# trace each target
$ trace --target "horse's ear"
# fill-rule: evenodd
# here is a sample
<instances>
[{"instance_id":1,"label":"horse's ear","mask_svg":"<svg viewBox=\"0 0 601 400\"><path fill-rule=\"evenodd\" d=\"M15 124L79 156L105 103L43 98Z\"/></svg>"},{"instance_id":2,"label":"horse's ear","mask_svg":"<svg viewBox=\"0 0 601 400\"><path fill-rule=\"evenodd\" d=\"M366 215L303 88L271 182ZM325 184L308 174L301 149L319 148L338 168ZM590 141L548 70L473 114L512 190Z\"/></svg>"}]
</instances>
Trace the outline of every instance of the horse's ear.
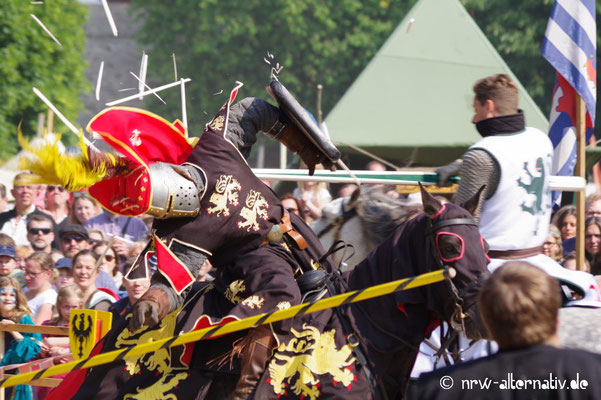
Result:
<instances>
[{"instance_id":1,"label":"horse's ear","mask_svg":"<svg viewBox=\"0 0 601 400\"><path fill-rule=\"evenodd\" d=\"M482 185L478 191L469 199L465 202L462 206L473 215L476 211L477 210L481 200L481 196L483 191L486 187L486 185Z\"/></svg>"},{"instance_id":2,"label":"horse's ear","mask_svg":"<svg viewBox=\"0 0 601 400\"><path fill-rule=\"evenodd\" d=\"M418 182L420 189L422 197L422 202L425 213L431 217L437 214L442 208L443 204L429 193L429 192L425 190L421 183L422 182Z\"/></svg>"}]
</instances>

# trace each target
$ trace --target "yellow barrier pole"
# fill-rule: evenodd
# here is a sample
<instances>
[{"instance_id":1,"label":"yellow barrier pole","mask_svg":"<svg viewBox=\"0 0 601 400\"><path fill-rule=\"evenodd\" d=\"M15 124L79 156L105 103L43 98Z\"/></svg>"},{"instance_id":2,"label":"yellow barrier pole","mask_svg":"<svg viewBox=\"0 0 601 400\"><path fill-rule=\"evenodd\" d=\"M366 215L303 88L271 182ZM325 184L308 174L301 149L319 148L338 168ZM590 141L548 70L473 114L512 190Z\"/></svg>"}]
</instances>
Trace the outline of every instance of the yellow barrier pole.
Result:
<instances>
[{"instance_id":1,"label":"yellow barrier pole","mask_svg":"<svg viewBox=\"0 0 601 400\"><path fill-rule=\"evenodd\" d=\"M47 369L18 375L0 380L0 387L9 387L30 382L34 380L80 369L88 368L110 363L114 361L137 356L164 348L176 346L238 331L294 317L372 298L439 282L445 279L452 279L456 273L452 267L427 273L420 275L341 294L311 303L306 303L270 313L266 313L218 326L214 326L168 338L99 354L91 358L71 362L51 367Z\"/></svg>"}]
</instances>

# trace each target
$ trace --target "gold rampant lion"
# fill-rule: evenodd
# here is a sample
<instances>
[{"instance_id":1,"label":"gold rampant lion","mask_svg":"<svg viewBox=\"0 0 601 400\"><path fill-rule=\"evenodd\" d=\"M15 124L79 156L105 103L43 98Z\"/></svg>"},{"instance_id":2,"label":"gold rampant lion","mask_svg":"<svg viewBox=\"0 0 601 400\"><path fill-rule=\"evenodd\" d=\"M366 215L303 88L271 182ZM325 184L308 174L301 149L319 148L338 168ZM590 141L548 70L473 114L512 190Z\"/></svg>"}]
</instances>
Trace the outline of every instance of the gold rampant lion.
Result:
<instances>
[{"instance_id":1,"label":"gold rampant lion","mask_svg":"<svg viewBox=\"0 0 601 400\"><path fill-rule=\"evenodd\" d=\"M210 127L216 130L220 131L222 130L224 126L225 118L223 115L219 115L211 122Z\"/></svg>"},{"instance_id":2,"label":"gold rampant lion","mask_svg":"<svg viewBox=\"0 0 601 400\"><path fill-rule=\"evenodd\" d=\"M241 304L242 304L252 309L256 309L255 308L259 309L263 306L264 302L264 298L260 298L260 297L255 295L247 298L243 300Z\"/></svg>"},{"instance_id":3,"label":"gold rampant lion","mask_svg":"<svg viewBox=\"0 0 601 400\"><path fill-rule=\"evenodd\" d=\"M243 280L237 280L232 282L226 290L224 295L228 300L234 304L237 304L245 300L244 299L237 294L244 292L246 289L246 287Z\"/></svg>"},{"instance_id":4,"label":"gold rampant lion","mask_svg":"<svg viewBox=\"0 0 601 400\"><path fill-rule=\"evenodd\" d=\"M164 374L159 381L148 387L141 389L138 386L138 393L134 395L130 394L125 395L123 399L126 400L177 400L176 394L171 394L165 395L166 392L174 388L182 380L186 379L190 375L186 372L181 372L174 375L172 374Z\"/></svg>"},{"instance_id":5,"label":"gold rampant lion","mask_svg":"<svg viewBox=\"0 0 601 400\"><path fill-rule=\"evenodd\" d=\"M288 385L295 395L313 400L320 396L319 385L319 379L314 375L322 375L327 373L331 375L335 385L340 382L351 391L353 382L358 378L351 372L352 365L357 359L352 355L353 349L348 343L339 350L336 349L335 338L335 330L328 331L321 334L318 329L307 324L303 324L303 331L299 332L292 328L291 331L295 337L288 343L282 343L278 348L268 367L270 377L268 381L274 388L274 393L279 396L286 394L286 389ZM291 355L282 354L283 352L292 353Z\"/></svg>"},{"instance_id":6,"label":"gold rampant lion","mask_svg":"<svg viewBox=\"0 0 601 400\"><path fill-rule=\"evenodd\" d=\"M228 204L237 207L239 203L238 193L241 189L240 183L231 175L220 175L215 186L215 192L211 194L209 201L215 206L207 208L208 214L216 213L216 216L229 216L230 212Z\"/></svg>"},{"instance_id":7,"label":"gold rampant lion","mask_svg":"<svg viewBox=\"0 0 601 400\"><path fill-rule=\"evenodd\" d=\"M269 205L261 193L251 189L245 200L245 207L241 210L240 215L246 221L238 221L238 228L250 231L251 229L256 232L260 230L258 219L268 220L267 208L269 208Z\"/></svg>"},{"instance_id":8,"label":"gold rampant lion","mask_svg":"<svg viewBox=\"0 0 601 400\"><path fill-rule=\"evenodd\" d=\"M124 329L117 338L115 346L117 349L121 348L150 342L173 336L178 309L170 313L162 320L158 329L149 330L147 326L145 331L140 336L139 331L131 332L127 329ZM161 374L165 374L171 372L170 353L170 348L162 348L153 352L125 359L126 367L131 376L140 371L140 364L145 365L147 369L154 371L155 369Z\"/></svg>"}]
</instances>

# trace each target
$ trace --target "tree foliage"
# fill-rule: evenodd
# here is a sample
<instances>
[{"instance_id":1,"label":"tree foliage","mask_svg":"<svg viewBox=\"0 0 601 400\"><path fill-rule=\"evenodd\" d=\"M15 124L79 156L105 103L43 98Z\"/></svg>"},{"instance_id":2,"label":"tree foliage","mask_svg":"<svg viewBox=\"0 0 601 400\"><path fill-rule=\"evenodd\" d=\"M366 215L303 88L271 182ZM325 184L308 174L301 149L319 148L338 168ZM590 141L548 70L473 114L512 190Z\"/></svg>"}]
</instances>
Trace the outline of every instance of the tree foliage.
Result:
<instances>
[{"instance_id":1,"label":"tree foliage","mask_svg":"<svg viewBox=\"0 0 601 400\"><path fill-rule=\"evenodd\" d=\"M74 0L54 0L40 4L32 4L28 1L16 0L3 0L0 9L0 106L0 159L4 159L17 151L16 133L19 122L23 121L22 130L26 135L35 133L38 113L47 111L47 106L33 93L32 88L37 87L71 120L75 121L82 104L79 97L88 86L84 73L86 66L83 55L85 38L83 26L86 20L86 7ZM54 42L29 14L35 15L57 38L63 46ZM67 129L60 124L55 124L55 131L63 132Z\"/></svg>"},{"instance_id":2,"label":"tree foliage","mask_svg":"<svg viewBox=\"0 0 601 400\"><path fill-rule=\"evenodd\" d=\"M240 79L245 85L240 93L244 96L265 97L271 69L263 59L285 66L278 77L308 109L315 113L316 84L324 85L322 105L326 113L342 95L402 19L414 1L360 0L275 0L267 2L260 0L202 0L198 1L178 0L167 2L159 0L132 0L143 27L139 38L150 54L148 77L161 84L174 79L172 52L176 55L178 74L182 77L189 77L193 79L186 87L188 102L188 118L191 123L205 123L224 102L234 82ZM165 93L167 107L150 99L148 104L157 112L171 119L181 115L178 90ZM197 125L190 133L199 134ZM267 57L268 52L274 55L273 60Z\"/></svg>"}]
</instances>

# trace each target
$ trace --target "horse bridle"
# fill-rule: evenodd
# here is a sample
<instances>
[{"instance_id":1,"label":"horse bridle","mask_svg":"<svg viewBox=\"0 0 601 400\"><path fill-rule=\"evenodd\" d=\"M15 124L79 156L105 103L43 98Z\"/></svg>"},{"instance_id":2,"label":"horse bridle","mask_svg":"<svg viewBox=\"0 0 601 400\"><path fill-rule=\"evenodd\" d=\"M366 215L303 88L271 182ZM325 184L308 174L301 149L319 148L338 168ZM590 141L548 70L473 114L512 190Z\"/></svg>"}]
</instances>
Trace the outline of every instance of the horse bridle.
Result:
<instances>
[{"instance_id":1,"label":"horse bridle","mask_svg":"<svg viewBox=\"0 0 601 400\"><path fill-rule=\"evenodd\" d=\"M450 318L449 324L450 328L441 338L441 345L435 356L443 356L448 366L450 363L447 354L445 350L456 337L458 332L466 332L464 323L465 315L463 312L463 296L470 290L489 277L490 273L485 272L459 290L451 279L445 279L444 281L452 298L454 310ZM440 268L448 269L451 266L445 264L442 259L440 254L438 254L434 236L437 231L444 227L456 225L469 225L478 226L477 222L472 218L451 218L453 219L442 220L432 224L426 229L425 233L430 239L433 256ZM457 321L461 321L461 326L457 326ZM459 361L455 358L455 362Z\"/></svg>"},{"instance_id":2,"label":"horse bridle","mask_svg":"<svg viewBox=\"0 0 601 400\"><path fill-rule=\"evenodd\" d=\"M444 265L439 255L435 253L434 233L441 228L453 225L471 225L478 226L475 220L471 218L455 218L436 222L430 225L426 230L425 234L431 238L432 244L433 256L441 268L449 268ZM455 309L451 317L451 322L455 314L462 315L463 295L469 290L480 283L484 279L482 275L468 284L462 290L458 290L454 283L449 279L445 280L450 292L453 297ZM387 395L378 384L374 381L366 360L364 355L359 358L365 370L373 394L376 399L386 399ZM358 310L364 314L373 326L381 332L395 339L404 345L419 352L420 350L405 340L380 326L366 313L358 303L354 303ZM454 328L448 330L448 338L441 336L441 345L437 352L438 356L441 352L448 365L450 365L445 349L456 335L457 330ZM343 331L353 330L345 316L344 316L337 307L336 310L341 322L347 328ZM338 280L347 291L348 286L340 274L339 267L330 277ZM323 259L340 249L338 240L331 247ZM327 227L318 234L321 235L333 228L335 224L338 220L344 221L343 217L338 217L336 221ZM328 289L332 295L337 294L332 284L333 282L328 279ZM360 349L357 342L353 344L356 354ZM347 334L347 340L351 336Z\"/></svg>"}]
</instances>

